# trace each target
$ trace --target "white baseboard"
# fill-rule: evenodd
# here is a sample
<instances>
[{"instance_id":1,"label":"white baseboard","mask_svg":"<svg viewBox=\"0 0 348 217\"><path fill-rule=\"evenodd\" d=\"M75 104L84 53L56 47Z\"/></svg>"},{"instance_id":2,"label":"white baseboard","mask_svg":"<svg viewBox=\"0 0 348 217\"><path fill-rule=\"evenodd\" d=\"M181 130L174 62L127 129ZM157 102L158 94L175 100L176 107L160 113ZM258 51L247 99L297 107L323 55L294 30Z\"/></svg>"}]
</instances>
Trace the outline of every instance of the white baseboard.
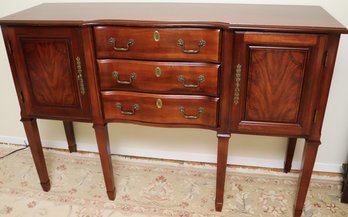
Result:
<instances>
[{"instance_id":1,"label":"white baseboard","mask_svg":"<svg viewBox=\"0 0 348 217\"><path fill-rule=\"evenodd\" d=\"M216 163L216 154L206 154L188 153L168 151L161 151L148 149L134 148L112 148L110 153L114 154L152 158L165 159L175 160L190 161L202 162L207 163ZM255 158L232 156L228 156L228 164L234 165L251 166L273 168L283 168L284 164L283 160L271 160L267 159ZM315 163L314 171L329 172L339 173L343 173L342 165L338 164L331 164L319 163ZM0 134L0 142L12 144L24 145L28 142L26 138L2 136ZM42 142L43 146L48 148L67 149L67 145L66 141L59 141L43 140ZM98 152L97 145L95 144L77 144L77 149L80 151L94 152ZM295 160L292 164L292 169L300 169L301 162Z\"/></svg>"}]
</instances>

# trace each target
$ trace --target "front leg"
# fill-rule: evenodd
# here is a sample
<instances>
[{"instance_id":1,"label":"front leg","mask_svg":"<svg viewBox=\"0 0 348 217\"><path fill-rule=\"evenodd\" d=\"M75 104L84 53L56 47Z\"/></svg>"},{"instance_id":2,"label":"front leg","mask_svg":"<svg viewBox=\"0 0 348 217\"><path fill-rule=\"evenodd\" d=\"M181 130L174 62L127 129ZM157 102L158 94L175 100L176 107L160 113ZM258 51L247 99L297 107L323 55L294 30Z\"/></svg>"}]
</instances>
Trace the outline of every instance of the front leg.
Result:
<instances>
[{"instance_id":1,"label":"front leg","mask_svg":"<svg viewBox=\"0 0 348 217\"><path fill-rule=\"evenodd\" d=\"M226 171L227 161L228 151L228 147L230 136L230 134L219 134L217 135L218 139L218 143L217 164L216 185L216 190L215 209L216 211L220 211L222 210L224 194L225 181Z\"/></svg>"},{"instance_id":2,"label":"front leg","mask_svg":"<svg viewBox=\"0 0 348 217\"><path fill-rule=\"evenodd\" d=\"M116 195L114 181L112 162L110 150L109 139L107 127L107 124L99 125L101 124L94 124L93 126L95 130L96 136L99 152L102 168L108 197L110 200L114 200Z\"/></svg>"},{"instance_id":3,"label":"front leg","mask_svg":"<svg viewBox=\"0 0 348 217\"><path fill-rule=\"evenodd\" d=\"M344 178L342 190L341 201L343 203L348 203L348 168L345 167Z\"/></svg>"},{"instance_id":4,"label":"front leg","mask_svg":"<svg viewBox=\"0 0 348 217\"><path fill-rule=\"evenodd\" d=\"M320 144L320 141L311 141L306 139L306 141L303 154L302 165L301 174L299 179L298 190L295 208L295 212L294 217L299 217L301 216L305 201L310 182L313 169L317 153L318 148Z\"/></svg>"},{"instance_id":5,"label":"front leg","mask_svg":"<svg viewBox=\"0 0 348 217\"><path fill-rule=\"evenodd\" d=\"M24 127L29 144L29 145L36 169L40 180L40 184L41 184L43 190L47 192L49 191L51 186L44 157L43 151L36 119L28 118L22 118L21 120L24 126Z\"/></svg>"}]
</instances>

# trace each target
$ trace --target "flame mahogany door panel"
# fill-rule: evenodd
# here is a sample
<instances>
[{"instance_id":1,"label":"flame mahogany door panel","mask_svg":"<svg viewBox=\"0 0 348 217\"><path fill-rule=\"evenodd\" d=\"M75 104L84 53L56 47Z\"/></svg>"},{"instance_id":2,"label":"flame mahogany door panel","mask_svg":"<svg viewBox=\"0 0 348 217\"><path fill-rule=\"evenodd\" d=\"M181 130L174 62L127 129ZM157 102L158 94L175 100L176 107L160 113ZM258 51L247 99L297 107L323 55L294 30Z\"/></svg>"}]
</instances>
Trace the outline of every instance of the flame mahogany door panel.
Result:
<instances>
[{"instance_id":1,"label":"flame mahogany door panel","mask_svg":"<svg viewBox=\"0 0 348 217\"><path fill-rule=\"evenodd\" d=\"M263 133L271 132L277 135L307 135L314 120L316 112L314 106L319 86L320 77L323 63L327 37L323 35L306 34L267 33L237 32L235 36L235 45L234 54L235 60L233 64L233 75L232 104L233 110L231 126L232 131L244 132Z\"/></svg>"},{"instance_id":2,"label":"flame mahogany door panel","mask_svg":"<svg viewBox=\"0 0 348 217\"><path fill-rule=\"evenodd\" d=\"M9 37L13 44L13 55L15 59L16 67L16 74L21 90L21 102L25 104L23 114L31 116L69 119L84 120L89 120L90 106L87 87L87 78L85 72L83 48L80 44L81 38L81 33L79 28L48 28L34 27L26 28L16 27L14 28L8 28Z\"/></svg>"}]
</instances>

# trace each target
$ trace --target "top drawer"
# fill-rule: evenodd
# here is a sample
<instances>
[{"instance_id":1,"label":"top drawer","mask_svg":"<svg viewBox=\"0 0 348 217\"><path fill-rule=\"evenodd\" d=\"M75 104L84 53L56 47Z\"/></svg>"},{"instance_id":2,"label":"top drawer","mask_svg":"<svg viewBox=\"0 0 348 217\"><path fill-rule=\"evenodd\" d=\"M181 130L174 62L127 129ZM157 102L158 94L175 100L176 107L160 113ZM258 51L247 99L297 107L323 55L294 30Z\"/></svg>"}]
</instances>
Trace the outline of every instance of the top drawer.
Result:
<instances>
[{"instance_id":1,"label":"top drawer","mask_svg":"<svg viewBox=\"0 0 348 217\"><path fill-rule=\"evenodd\" d=\"M219 62L220 57L219 53L220 43L220 29L188 28L145 28L123 27L116 27L100 26L94 28L95 34L97 57L100 58L123 58L161 60L175 60L196 61Z\"/></svg>"}]
</instances>

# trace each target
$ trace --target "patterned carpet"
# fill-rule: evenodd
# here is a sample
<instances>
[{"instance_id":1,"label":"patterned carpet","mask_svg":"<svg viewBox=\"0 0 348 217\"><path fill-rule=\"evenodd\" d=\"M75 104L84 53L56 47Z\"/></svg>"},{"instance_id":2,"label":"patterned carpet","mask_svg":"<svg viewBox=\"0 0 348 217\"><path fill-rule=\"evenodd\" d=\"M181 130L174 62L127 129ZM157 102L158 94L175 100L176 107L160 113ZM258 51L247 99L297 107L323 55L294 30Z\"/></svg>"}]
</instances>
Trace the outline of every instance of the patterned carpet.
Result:
<instances>
[{"instance_id":1,"label":"patterned carpet","mask_svg":"<svg viewBox=\"0 0 348 217\"><path fill-rule=\"evenodd\" d=\"M264 175L258 171L235 169L230 170L227 175L224 206L222 213L214 212L215 182L215 168L211 166L196 166L183 164L167 163L161 161L139 160L120 157L114 157L114 170L117 193L115 201L109 201L106 196L101 168L98 155L90 154L71 154L59 151L45 150L46 159L52 186L51 191L47 193L43 192L39 184L37 174L29 150L27 149L0 160L0 216L37 217L35 216L64 217L161 217L175 216L180 217L223 217L240 216L245 217L292 216L295 190L297 183L297 176L270 172ZM341 186L338 178L319 178L312 179L312 181L303 216L308 217L348 216L348 205L339 203ZM0 157L18 148L1 144L0 149Z\"/></svg>"}]
</instances>

